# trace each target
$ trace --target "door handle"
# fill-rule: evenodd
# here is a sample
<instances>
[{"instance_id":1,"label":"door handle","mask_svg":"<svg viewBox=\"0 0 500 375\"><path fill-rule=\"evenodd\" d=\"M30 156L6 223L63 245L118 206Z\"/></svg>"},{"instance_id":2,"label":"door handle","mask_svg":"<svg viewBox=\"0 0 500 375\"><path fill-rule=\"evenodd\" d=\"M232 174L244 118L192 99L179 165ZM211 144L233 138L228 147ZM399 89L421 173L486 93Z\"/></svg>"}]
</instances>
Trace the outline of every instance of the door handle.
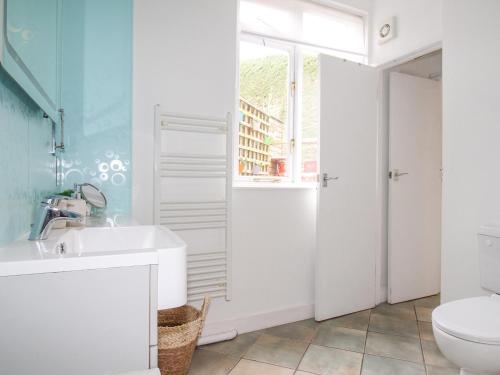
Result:
<instances>
[{"instance_id":1,"label":"door handle","mask_svg":"<svg viewBox=\"0 0 500 375\"><path fill-rule=\"evenodd\" d=\"M410 173L406 172L400 172L399 169L394 169L394 172L392 171L389 172L389 178L395 180L393 181L398 181L400 176L407 175Z\"/></svg>"},{"instance_id":2,"label":"door handle","mask_svg":"<svg viewBox=\"0 0 500 375\"><path fill-rule=\"evenodd\" d=\"M328 187L328 181L333 180L337 180L340 178L338 177L328 177L328 173L323 173L322 184L323 187Z\"/></svg>"}]
</instances>

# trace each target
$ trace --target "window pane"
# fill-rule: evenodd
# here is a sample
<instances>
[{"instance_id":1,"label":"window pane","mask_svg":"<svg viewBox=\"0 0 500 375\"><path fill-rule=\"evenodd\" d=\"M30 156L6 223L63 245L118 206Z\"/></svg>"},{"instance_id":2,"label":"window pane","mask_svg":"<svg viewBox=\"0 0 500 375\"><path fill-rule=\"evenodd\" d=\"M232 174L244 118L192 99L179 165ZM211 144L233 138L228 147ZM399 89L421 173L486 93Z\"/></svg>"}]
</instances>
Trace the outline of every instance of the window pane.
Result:
<instances>
[{"instance_id":1,"label":"window pane","mask_svg":"<svg viewBox=\"0 0 500 375\"><path fill-rule=\"evenodd\" d=\"M250 42L240 42L240 115L239 138L239 176L277 176L284 177L289 175L288 148L289 74L290 54L286 51Z\"/></svg>"},{"instance_id":2,"label":"window pane","mask_svg":"<svg viewBox=\"0 0 500 375\"><path fill-rule=\"evenodd\" d=\"M338 49L360 54L366 55L365 36L365 26L363 17L310 1L300 0L240 0L240 22L242 31L273 37L284 38L297 43L307 43L326 48Z\"/></svg>"},{"instance_id":3,"label":"window pane","mask_svg":"<svg viewBox=\"0 0 500 375\"><path fill-rule=\"evenodd\" d=\"M302 94L302 103L302 116L301 120L302 126L302 145L302 182L313 182L317 181L318 165L318 143L319 121L319 81L318 70L319 64L318 55L313 53L304 52L303 57Z\"/></svg>"}]
</instances>

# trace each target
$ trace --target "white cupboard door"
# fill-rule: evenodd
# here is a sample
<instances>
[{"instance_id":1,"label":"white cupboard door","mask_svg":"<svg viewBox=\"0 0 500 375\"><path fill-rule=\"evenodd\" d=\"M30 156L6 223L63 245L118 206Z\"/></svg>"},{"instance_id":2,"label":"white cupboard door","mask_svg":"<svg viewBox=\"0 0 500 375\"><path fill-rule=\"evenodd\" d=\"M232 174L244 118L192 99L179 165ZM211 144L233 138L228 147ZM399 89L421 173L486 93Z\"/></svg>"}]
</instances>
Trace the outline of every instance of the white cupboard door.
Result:
<instances>
[{"instance_id":1,"label":"white cupboard door","mask_svg":"<svg viewBox=\"0 0 500 375\"><path fill-rule=\"evenodd\" d=\"M433 80L397 73L390 73L390 104L389 159L390 176L389 183L389 194L388 279L389 285L388 298L390 304L419 298L439 293L440 289L441 206L442 127L441 83Z\"/></svg>"},{"instance_id":2,"label":"white cupboard door","mask_svg":"<svg viewBox=\"0 0 500 375\"><path fill-rule=\"evenodd\" d=\"M320 105L320 181L318 205L316 272L315 293L315 320L322 320L370 308L375 305L376 190L377 130L377 99L378 73L374 68L323 55L320 58ZM330 178L324 184L323 177Z\"/></svg>"}]
</instances>

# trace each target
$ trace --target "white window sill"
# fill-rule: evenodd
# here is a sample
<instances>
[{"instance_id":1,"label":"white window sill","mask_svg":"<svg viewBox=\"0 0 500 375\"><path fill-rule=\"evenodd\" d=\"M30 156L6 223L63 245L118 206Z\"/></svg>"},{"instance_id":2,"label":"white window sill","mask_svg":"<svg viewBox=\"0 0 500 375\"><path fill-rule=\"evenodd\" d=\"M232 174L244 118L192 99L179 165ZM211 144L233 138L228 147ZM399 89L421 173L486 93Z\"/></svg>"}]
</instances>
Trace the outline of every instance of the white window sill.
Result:
<instances>
[{"instance_id":1,"label":"white window sill","mask_svg":"<svg viewBox=\"0 0 500 375\"><path fill-rule=\"evenodd\" d=\"M304 183L282 182L264 182L242 181L233 181L233 189L317 189L318 185L317 183Z\"/></svg>"}]
</instances>

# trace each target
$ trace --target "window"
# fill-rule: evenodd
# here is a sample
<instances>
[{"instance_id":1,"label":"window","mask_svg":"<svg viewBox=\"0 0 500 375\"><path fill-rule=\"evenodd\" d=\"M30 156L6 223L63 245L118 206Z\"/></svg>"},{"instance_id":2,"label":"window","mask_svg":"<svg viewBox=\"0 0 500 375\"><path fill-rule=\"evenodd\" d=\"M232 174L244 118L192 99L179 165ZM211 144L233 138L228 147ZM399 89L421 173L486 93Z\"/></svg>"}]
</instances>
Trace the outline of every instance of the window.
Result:
<instances>
[{"instance_id":1,"label":"window","mask_svg":"<svg viewBox=\"0 0 500 375\"><path fill-rule=\"evenodd\" d=\"M239 176L245 176L264 177L269 176L290 177L291 155L290 151L291 129L290 123L292 104L290 94L293 56L290 49L282 46L272 46L250 42L242 41L240 45L240 109L239 142Z\"/></svg>"},{"instance_id":2,"label":"window","mask_svg":"<svg viewBox=\"0 0 500 375\"><path fill-rule=\"evenodd\" d=\"M240 81L238 152L238 174L242 180L261 181L315 182L317 171L317 154L319 111L318 55L311 51L303 51L297 47L282 43L265 41L258 39L243 39L240 44Z\"/></svg>"},{"instance_id":3,"label":"window","mask_svg":"<svg viewBox=\"0 0 500 375\"><path fill-rule=\"evenodd\" d=\"M297 182L312 183L317 182L318 164L319 106L319 53L326 53L357 61L364 61L366 54L363 18L312 2L300 0L240 0L240 20L241 26L239 84L240 88L237 174L239 181Z\"/></svg>"},{"instance_id":4,"label":"window","mask_svg":"<svg viewBox=\"0 0 500 375\"><path fill-rule=\"evenodd\" d=\"M318 54L310 51L304 51L301 55L301 68L302 76L299 94L300 94L300 130L301 142L300 146L301 172L301 182L317 182L319 147L319 67Z\"/></svg>"},{"instance_id":5,"label":"window","mask_svg":"<svg viewBox=\"0 0 500 375\"><path fill-rule=\"evenodd\" d=\"M243 33L260 36L265 36L273 39L321 49L333 54L347 54L353 59L358 60L367 56L366 42L365 21L363 16L345 12L322 4L326 1L316 0L240 0L240 26Z\"/></svg>"}]
</instances>

